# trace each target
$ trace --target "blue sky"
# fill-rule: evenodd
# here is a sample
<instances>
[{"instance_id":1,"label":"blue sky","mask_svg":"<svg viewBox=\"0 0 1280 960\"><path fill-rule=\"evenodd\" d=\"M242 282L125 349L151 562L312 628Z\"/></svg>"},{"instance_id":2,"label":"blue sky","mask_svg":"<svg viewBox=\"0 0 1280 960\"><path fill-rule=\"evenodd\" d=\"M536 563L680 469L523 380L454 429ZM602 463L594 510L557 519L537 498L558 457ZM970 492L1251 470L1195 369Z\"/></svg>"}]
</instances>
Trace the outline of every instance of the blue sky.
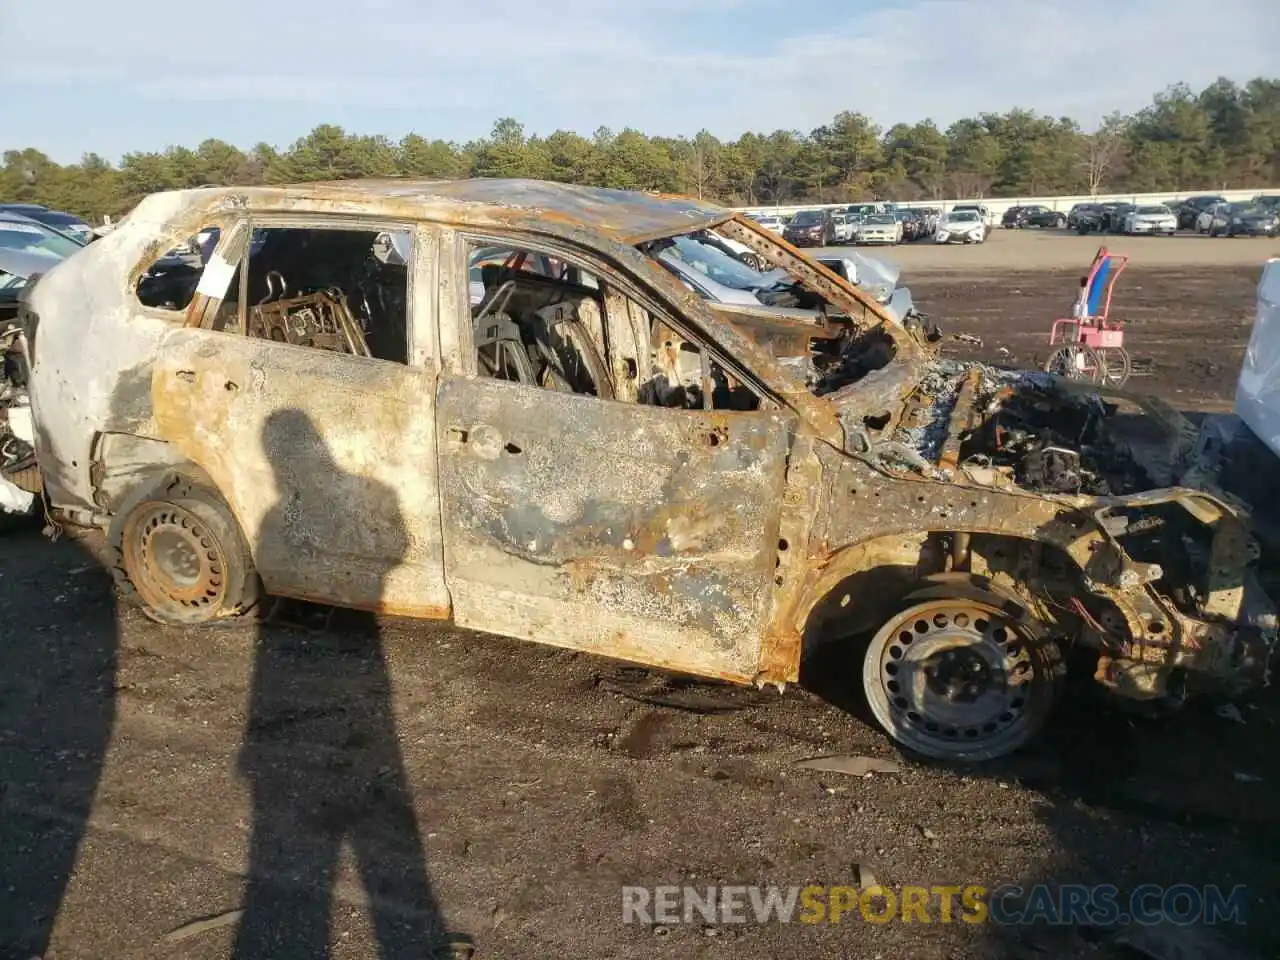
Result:
<instances>
[{"instance_id":1,"label":"blue sky","mask_svg":"<svg viewBox=\"0 0 1280 960\"><path fill-rule=\"evenodd\" d=\"M115 162L123 152L195 144L210 135L246 147L263 140L284 147L320 122L398 139L407 132L462 141L486 134L499 116L515 116L529 133L631 126L652 134L691 135L703 128L728 138L747 130L811 129L844 108L864 112L882 124L932 117L942 126L961 116L1018 106L1077 118L1088 127L1111 109L1136 110L1158 89L1181 79L1200 87L1222 74L1237 80L1280 72L1280 0L792 0L484 0L478 3L401 0L225 0L209 3L144 0L0 0L0 90L6 92L0 149L34 146L66 163L93 149Z\"/></svg>"}]
</instances>

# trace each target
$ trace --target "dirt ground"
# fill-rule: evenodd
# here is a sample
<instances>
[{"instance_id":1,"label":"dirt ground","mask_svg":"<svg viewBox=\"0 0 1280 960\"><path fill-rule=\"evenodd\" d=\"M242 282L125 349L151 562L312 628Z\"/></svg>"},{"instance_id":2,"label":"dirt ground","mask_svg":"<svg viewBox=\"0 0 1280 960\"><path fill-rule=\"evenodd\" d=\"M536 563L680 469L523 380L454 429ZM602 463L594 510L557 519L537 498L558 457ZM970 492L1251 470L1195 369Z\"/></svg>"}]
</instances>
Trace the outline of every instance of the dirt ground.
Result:
<instances>
[{"instance_id":1,"label":"dirt ground","mask_svg":"<svg viewBox=\"0 0 1280 960\"><path fill-rule=\"evenodd\" d=\"M1185 233L1170 237L1084 237L1062 231L994 231L984 245L963 246L922 243L866 252L899 264L919 308L940 323L945 332L979 337L982 347L956 342L947 349L952 355L1038 369L1049 355L1048 335L1054 320L1068 315L1079 283L1100 244L1132 258L1114 288L1111 316L1126 323L1125 342L1135 365L1130 388L1158 395L1186 411L1229 412L1253 317L1255 291L1265 259L1280 255L1280 241L1262 238L1214 238Z\"/></svg>"},{"instance_id":2,"label":"dirt ground","mask_svg":"<svg viewBox=\"0 0 1280 960\"><path fill-rule=\"evenodd\" d=\"M36 529L0 536L0 958L20 958L427 957L451 935L469 937L479 958L1009 958L1130 957L1116 932L1068 926L1007 927L933 923L747 924L638 926L621 922L622 885L853 884L867 870L883 885L1082 883L1247 886L1248 924L1172 930L1186 957L1280 957L1280 931L1267 913L1280 887L1280 704L1272 693L1237 702L1238 721L1199 703L1159 718L1123 709L1083 682L1073 685L1042 741L1007 762L962 769L905 760L863 715L848 691L859 665L832 653L809 666L802 688L780 694L692 682L573 653L431 625L387 619L372 629L345 615L327 626L242 623L211 630L161 627L115 602L95 536L45 540ZM1139 240L1115 298L1135 353L1151 357L1152 373L1134 381L1194 409L1227 404L1246 336L1257 269L1271 248L1251 241ZM1042 353L1048 322L1068 304L1097 239L997 234L985 247L895 250L919 304L950 331L980 336L988 359L1029 363ZM797 769L795 761L828 752L900 759L903 772L862 778ZM1182 248L1238 257L1213 267L1167 259ZM1141 931L1170 943L1168 925Z\"/></svg>"}]
</instances>

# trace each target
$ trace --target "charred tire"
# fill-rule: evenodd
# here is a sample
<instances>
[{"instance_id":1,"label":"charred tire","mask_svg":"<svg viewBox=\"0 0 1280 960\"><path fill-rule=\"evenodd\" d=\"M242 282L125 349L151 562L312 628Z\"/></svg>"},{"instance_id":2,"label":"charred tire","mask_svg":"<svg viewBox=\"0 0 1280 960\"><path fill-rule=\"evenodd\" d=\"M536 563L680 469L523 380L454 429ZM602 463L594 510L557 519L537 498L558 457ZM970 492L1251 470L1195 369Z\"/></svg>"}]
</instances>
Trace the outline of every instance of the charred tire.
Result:
<instances>
[{"instance_id":1,"label":"charred tire","mask_svg":"<svg viewBox=\"0 0 1280 960\"><path fill-rule=\"evenodd\" d=\"M257 602L260 586L247 544L229 508L217 493L186 477L171 475L159 483L140 490L117 511L110 528L110 539L115 555L114 579L122 596L140 607L145 614L158 622L173 624L197 624L239 615L251 609Z\"/></svg>"},{"instance_id":2,"label":"charred tire","mask_svg":"<svg viewBox=\"0 0 1280 960\"><path fill-rule=\"evenodd\" d=\"M1062 674L1059 651L1044 629L1016 600L975 577L956 581L943 578L905 597L902 606L871 639L863 663L863 687L867 702L878 723L902 746L924 756L953 761L983 761L1003 756L1025 745L1041 730L1058 696Z\"/></svg>"}]
</instances>

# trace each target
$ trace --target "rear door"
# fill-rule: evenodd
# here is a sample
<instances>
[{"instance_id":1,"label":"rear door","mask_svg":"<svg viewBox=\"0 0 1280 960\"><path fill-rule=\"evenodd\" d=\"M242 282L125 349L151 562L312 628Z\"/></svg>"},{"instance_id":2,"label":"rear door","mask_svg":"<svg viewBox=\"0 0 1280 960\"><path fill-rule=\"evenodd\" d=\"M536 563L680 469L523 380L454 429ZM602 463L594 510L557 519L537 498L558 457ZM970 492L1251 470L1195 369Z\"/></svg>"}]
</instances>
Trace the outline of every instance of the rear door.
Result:
<instances>
[{"instance_id":1,"label":"rear door","mask_svg":"<svg viewBox=\"0 0 1280 960\"><path fill-rule=\"evenodd\" d=\"M444 580L435 448L436 371L431 330L435 263L429 235L419 232L408 267L357 261L356 255L383 230L411 231L403 224L303 223L254 219L263 241L261 257L251 257L245 284L230 283L230 298L265 285L279 294L243 300L241 310L219 311L226 283L204 286L211 302L198 304L210 326L176 329L162 344L152 376L152 400L162 436L208 473L233 510L249 542L260 576L271 593L411 616L446 617L450 611ZM343 331L339 301L359 324L357 351L338 347ZM365 269L382 279L356 286Z\"/></svg>"}]
</instances>

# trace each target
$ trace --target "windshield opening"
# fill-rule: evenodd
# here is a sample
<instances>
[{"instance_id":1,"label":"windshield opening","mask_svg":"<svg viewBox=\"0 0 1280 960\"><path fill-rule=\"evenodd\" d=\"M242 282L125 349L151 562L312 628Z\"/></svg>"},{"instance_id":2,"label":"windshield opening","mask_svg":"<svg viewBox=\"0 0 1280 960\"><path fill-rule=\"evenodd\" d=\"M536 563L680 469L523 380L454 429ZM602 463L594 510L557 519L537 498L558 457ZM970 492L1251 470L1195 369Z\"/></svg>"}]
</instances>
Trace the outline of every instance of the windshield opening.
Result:
<instances>
[{"instance_id":1,"label":"windshield opening","mask_svg":"<svg viewBox=\"0 0 1280 960\"><path fill-rule=\"evenodd\" d=\"M1169 215L1170 211L1162 205L1150 205L1137 208L1137 214L1150 215Z\"/></svg>"},{"instance_id":2,"label":"windshield opening","mask_svg":"<svg viewBox=\"0 0 1280 960\"><path fill-rule=\"evenodd\" d=\"M896 353L896 340L880 317L859 303L853 313L824 294L823 280L806 278L803 270L792 271L781 265L789 254L779 245L771 255L772 239L752 237L752 244L744 243L735 223L722 227L646 242L637 249L656 261L685 286L716 307L717 313L775 356L781 365L802 377L809 390L818 396L837 391L888 363ZM881 304L895 326L915 322L909 290L898 285L899 268L854 250L824 250L819 262ZM893 214L880 214L878 219L893 224Z\"/></svg>"},{"instance_id":3,"label":"windshield opening","mask_svg":"<svg viewBox=\"0 0 1280 960\"><path fill-rule=\"evenodd\" d=\"M672 261L676 261L678 277L688 274L678 266L684 266L724 287L740 291L752 291L764 289L773 285L773 281L754 269L733 253L725 242L704 231L659 241L651 247L650 254L655 255L668 267L673 266Z\"/></svg>"}]
</instances>

